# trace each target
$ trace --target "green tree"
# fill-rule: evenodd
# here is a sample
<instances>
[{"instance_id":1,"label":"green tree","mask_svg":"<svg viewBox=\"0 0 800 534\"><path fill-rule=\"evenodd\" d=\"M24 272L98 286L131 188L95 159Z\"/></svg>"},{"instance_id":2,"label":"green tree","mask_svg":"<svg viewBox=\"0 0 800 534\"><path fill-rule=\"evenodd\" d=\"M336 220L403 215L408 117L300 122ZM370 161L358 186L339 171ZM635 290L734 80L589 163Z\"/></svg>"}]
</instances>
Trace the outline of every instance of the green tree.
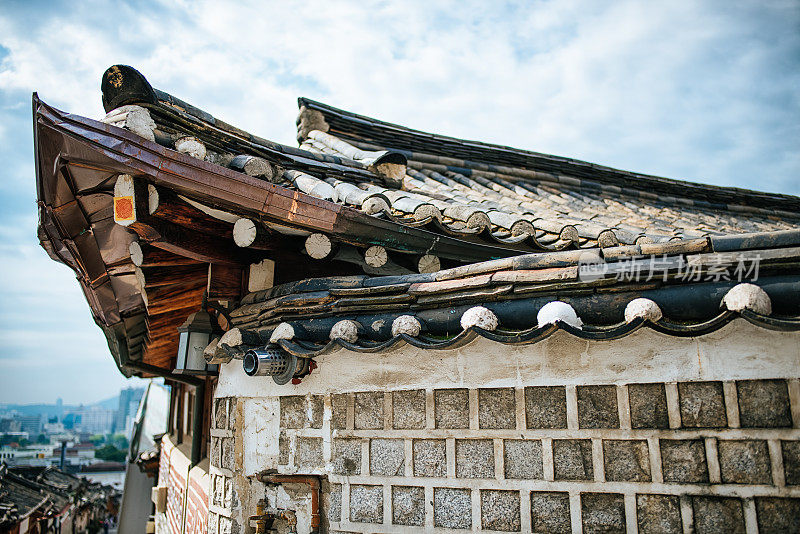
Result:
<instances>
[{"instance_id":1,"label":"green tree","mask_svg":"<svg viewBox=\"0 0 800 534\"><path fill-rule=\"evenodd\" d=\"M118 449L110 444L104 446L95 450L95 457L103 460L115 462L124 462L127 454L125 450Z\"/></svg>"}]
</instances>

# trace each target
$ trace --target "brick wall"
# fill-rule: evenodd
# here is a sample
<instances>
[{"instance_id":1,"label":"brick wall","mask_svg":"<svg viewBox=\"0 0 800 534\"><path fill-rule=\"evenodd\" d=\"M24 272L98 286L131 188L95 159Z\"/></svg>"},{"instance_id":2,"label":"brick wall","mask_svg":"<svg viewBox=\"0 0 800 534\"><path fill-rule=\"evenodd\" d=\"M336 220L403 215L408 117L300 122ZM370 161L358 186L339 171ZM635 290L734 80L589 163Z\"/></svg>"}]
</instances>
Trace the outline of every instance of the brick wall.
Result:
<instances>
[{"instance_id":1,"label":"brick wall","mask_svg":"<svg viewBox=\"0 0 800 534\"><path fill-rule=\"evenodd\" d=\"M209 453L210 466L209 473L209 501L208 534L237 534L243 530L238 512L241 508L234 485L234 480L237 470L234 451L235 437L236 399L230 397L214 399L210 434L211 438Z\"/></svg>"},{"instance_id":2,"label":"brick wall","mask_svg":"<svg viewBox=\"0 0 800 534\"><path fill-rule=\"evenodd\" d=\"M406 532L434 528L550 532L784 532L800 530L800 384L795 380L769 380L471 389L437 389L280 397L279 465L281 471L327 474L331 489L325 500L330 531L365 532ZM232 427L217 416L212 436L212 465L212 507L223 521L227 485L225 442Z\"/></svg>"}]
</instances>

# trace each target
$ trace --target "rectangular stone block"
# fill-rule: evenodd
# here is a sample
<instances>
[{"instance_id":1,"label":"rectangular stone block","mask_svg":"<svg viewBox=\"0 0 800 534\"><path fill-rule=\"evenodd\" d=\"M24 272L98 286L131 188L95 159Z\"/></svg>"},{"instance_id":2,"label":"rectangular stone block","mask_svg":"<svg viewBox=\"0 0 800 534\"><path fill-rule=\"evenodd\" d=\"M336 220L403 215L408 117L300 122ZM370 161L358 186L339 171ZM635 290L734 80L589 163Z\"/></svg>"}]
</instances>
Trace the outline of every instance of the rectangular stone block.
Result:
<instances>
[{"instance_id":1,"label":"rectangular stone block","mask_svg":"<svg viewBox=\"0 0 800 534\"><path fill-rule=\"evenodd\" d=\"M425 520L425 507L424 488L420 487L396 486L392 486L392 522L397 525L416 526L424 526Z\"/></svg>"},{"instance_id":2,"label":"rectangular stone block","mask_svg":"<svg viewBox=\"0 0 800 534\"><path fill-rule=\"evenodd\" d=\"M239 528L239 524L233 521L229 518L224 516L219 516L218 520L218 524L219 534L238 534Z\"/></svg>"},{"instance_id":3,"label":"rectangular stone block","mask_svg":"<svg viewBox=\"0 0 800 534\"><path fill-rule=\"evenodd\" d=\"M220 444L221 446L221 467L233 471L236 469L234 453L234 438L221 438Z\"/></svg>"},{"instance_id":4,"label":"rectangular stone block","mask_svg":"<svg viewBox=\"0 0 800 534\"><path fill-rule=\"evenodd\" d=\"M384 425L384 392L363 392L355 394L355 429L382 429Z\"/></svg>"},{"instance_id":5,"label":"rectangular stone block","mask_svg":"<svg viewBox=\"0 0 800 534\"><path fill-rule=\"evenodd\" d=\"M745 534L745 529L742 503L740 499L732 497L722 497L692 496L692 504L695 530L695 534Z\"/></svg>"},{"instance_id":6,"label":"rectangular stone block","mask_svg":"<svg viewBox=\"0 0 800 534\"><path fill-rule=\"evenodd\" d=\"M311 428L318 429L322 428L324 405L324 396L320 395L312 395L310 398L311 417L309 423Z\"/></svg>"},{"instance_id":7,"label":"rectangular stone block","mask_svg":"<svg viewBox=\"0 0 800 534\"><path fill-rule=\"evenodd\" d=\"M457 529L470 529L472 526L472 510L470 490L461 488L434 488L434 527Z\"/></svg>"},{"instance_id":8,"label":"rectangular stone block","mask_svg":"<svg viewBox=\"0 0 800 534\"><path fill-rule=\"evenodd\" d=\"M383 486L375 485L350 485L350 522L375 523L383 523Z\"/></svg>"},{"instance_id":9,"label":"rectangular stone block","mask_svg":"<svg viewBox=\"0 0 800 534\"><path fill-rule=\"evenodd\" d=\"M494 467L494 446L492 440L469 439L460 439L455 441L456 461L456 476L460 478L493 478L495 474Z\"/></svg>"},{"instance_id":10,"label":"rectangular stone block","mask_svg":"<svg viewBox=\"0 0 800 534\"><path fill-rule=\"evenodd\" d=\"M757 484L772 484L772 478L770 458L767 442L763 440L718 440L718 448L721 477L722 483Z\"/></svg>"},{"instance_id":11,"label":"rectangular stone block","mask_svg":"<svg viewBox=\"0 0 800 534\"><path fill-rule=\"evenodd\" d=\"M632 384L628 385L631 421L632 428L637 429L646 428L669 429L669 421L664 383L655 383L653 384Z\"/></svg>"},{"instance_id":12,"label":"rectangular stone block","mask_svg":"<svg viewBox=\"0 0 800 534\"><path fill-rule=\"evenodd\" d=\"M209 511L207 518L207 534L218 534L219 515L211 511Z\"/></svg>"},{"instance_id":13,"label":"rectangular stone block","mask_svg":"<svg viewBox=\"0 0 800 534\"><path fill-rule=\"evenodd\" d=\"M478 405L479 427L482 429L512 429L516 427L516 413L515 392L513 388L478 389Z\"/></svg>"},{"instance_id":14,"label":"rectangular stone block","mask_svg":"<svg viewBox=\"0 0 800 534\"><path fill-rule=\"evenodd\" d=\"M469 397L467 389L442 389L434 391L434 404L435 424L436 428L446 428L450 429L459 428L469 428Z\"/></svg>"},{"instance_id":15,"label":"rectangular stone block","mask_svg":"<svg viewBox=\"0 0 800 534\"><path fill-rule=\"evenodd\" d=\"M681 534L683 530L680 508L679 497L674 495L662 495L640 494L636 496L638 529L640 534Z\"/></svg>"},{"instance_id":16,"label":"rectangular stone block","mask_svg":"<svg viewBox=\"0 0 800 534\"><path fill-rule=\"evenodd\" d=\"M421 429L425 428L426 422L426 395L425 390L412 390L410 391L396 391L392 393L393 411L393 427L396 429Z\"/></svg>"},{"instance_id":17,"label":"rectangular stone block","mask_svg":"<svg viewBox=\"0 0 800 534\"><path fill-rule=\"evenodd\" d=\"M228 420L227 422L229 430L234 430L236 427L237 416L238 410L238 399L235 397L229 397L228 408Z\"/></svg>"},{"instance_id":18,"label":"rectangular stone block","mask_svg":"<svg viewBox=\"0 0 800 534\"><path fill-rule=\"evenodd\" d=\"M542 444L540 440L504 440L504 458L505 478L510 479L543 479L543 471Z\"/></svg>"},{"instance_id":19,"label":"rectangular stone block","mask_svg":"<svg viewBox=\"0 0 800 534\"><path fill-rule=\"evenodd\" d=\"M704 439L692 440L674 440L660 439L663 478L665 482L686 483L707 483L709 479Z\"/></svg>"},{"instance_id":20,"label":"rectangular stone block","mask_svg":"<svg viewBox=\"0 0 800 534\"><path fill-rule=\"evenodd\" d=\"M295 464L303 471L309 471L324 468L323 452L322 447L322 438L306 437L296 437L296 444Z\"/></svg>"},{"instance_id":21,"label":"rectangular stone block","mask_svg":"<svg viewBox=\"0 0 800 534\"><path fill-rule=\"evenodd\" d=\"M348 394L333 394L331 397L332 412L331 423L331 429L345 429L347 422L347 414Z\"/></svg>"},{"instance_id":22,"label":"rectangular stone block","mask_svg":"<svg viewBox=\"0 0 800 534\"><path fill-rule=\"evenodd\" d=\"M617 481L640 482L651 481L648 443L644 440L602 440L606 481Z\"/></svg>"},{"instance_id":23,"label":"rectangular stone block","mask_svg":"<svg viewBox=\"0 0 800 534\"><path fill-rule=\"evenodd\" d=\"M361 474L361 439L355 438L350 439L333 439L332 444L332 472L341 475L357 475Z\"/></svg>"},{"instance_id":24,"label":"rectangular stone block","mask_svg":"<svg viewBox=\"0 0 800 534\"><path fill-rule=\"evenodd\" d=\"M342 489L341 484L331 484L329 497L328 520L331 521L337 522L341 521Z\"/></svg>"},{"instance_id":25,"label":"rectangular stone block","mask_svg":"<svg viewBox=\"0 0 800 534\"><path fill-rule=\"evenodd\" d=\"M414 476L429 477L445 477L447 474L446 451L446 442L442 439L415 439L412 444L413 456L413 468Z\"/></svg>"},{"instance_id":26,"label":"rectangular stone block","mask_svg":"<svg viewBox=\"0 0 800 534\"><path fill-rule=\"evenodd\" d=\"M584 533L613 533L626 534L626 519L623 495L611 493L581 493L581 508Z\"/></svg>"},{"instance_id":27,"label":"rectangular stone block","mask_svg":"<svg viewBox=\"0 0 800 534\"><path fill-rule=\"evenodd\" d=\"M528 429L567 428L566 391L564 386L536 386L525 388L524 393L525 399L526 425Z\"/></svg>"},{"instance_id":28,"label":"rectangular stone block","mask_svg":"<svg viewBox=\"0 0 800 534\"><path fill-rule=\"evenodd\" d=\"M800 499L796 498L756 497L755 502L759 534L796 533L800 533Z\"/></svg>"},{"instance_id":29,"label":"rectangular stone block","mask_svg":"<svg viewBox=\"0 0 800 534\"><path fill-rule=\"evenodd\" d=\"M372 439L370 442L370 475L375 476L404 476L404 441L401 439Z\"/></svg>"},{"instance_id":30,"label":"rectangular stone block","mask_svg":"<svg viewBox=\"0 0 800 534\"><path fill-rule=\"evenodd\" d=\"M785 476L785 483L788 485L800 485L800 441L781 441L781 445Z\"/></svg>"},{"instance_id":31,"label":"rectangular stone block","mask_svg":"<svg viewBox=\"0 0 800 534\"><path fill-rule=\"evenodd\" d=\"M519 491L507 490L480 490L481 510L481 522L483 530L490 530L512 532L517 532L521 530L520 507L520 495Z\"/></svg>"},{"instance_id":32,"label":"rectangular stone block","mask_svg":"<svg viewBox=\"0 0 800 534\"><path fill-rule=\"evenodd\" d=\"M682 426L692 428L711 428L727 426L727 421L722 382L684 382L678 384L679 404Z\"/></svg>"},{"instance_id":33,"label":"rectangular stone block","mask_svg":"<svg viewBox=\"0 0 800 534\"><path fill-rule=\"evenodd\" d=\"M610 385L603 385L599 386L577 386L578 422L580 428L619 428L619 419L616 386Z\"/></svg>"},{"instance_id":34,"label":"rectangular stone block","mask_svg":"<svg viewBox=\"0 0 800 534\"><path fill-rule=\"evenodd\" d=\"M576 440L553 440L552 442L554 461L554 476L556 480L593 480L594 476L593 470L592 449L591 440L585 439L580 439Z\"/></svg>"},{"instance_id":35,"label":"rectangular stone block","mask_svg":"<svg viewBox=\"0 0 800 534\"><path fill-rule=\"evenodd\" d=\"M219 429L228 429L227 414L228 398L220 398L218 399L214 399L214 420L215 424L214 428Z\"/></svg>"},{"instance_id":36,"label":"rectangular stone block","mask_svg":"<svg viewBox=\"0 0 800 534\"><path fill-rule=\"evenodd\" d=\"M792 427L791 411L787 384L785 380L743 380L736 383L740 416L740 425L744 428L761 428Z\"/></svg>"},{"instance_id":37,"label":"rectangular stone block","mask_svg":"<svg viewBox=\"0 0 800 534\"><path fill-rule=\"evenodd\" d=\"M222 506L227 509L233 509L236 504L236 494L232 478L225 477L224 482L224 496Z\"/></svg>"},{"instance_id":38,"label":"rectangular stone block","mask_svg":"<svg viewBox=\"0 0 800 534\"><path fill-rule=\"evenodd\" d=\"M531 523L532 531L536 533L561 534L571 534L572 530L570 508L569 493L565 492L531 492Z\"/></svg>"},{"instance_id":39,"label":"rectangular stone block","mask_svg":"<svg viewBox=\"0 0 800 534\"><path fill-rule=\"evenodd\" d=\"M290 448L289 439L284 431L282 430L279 435L278 440L279 453L278 460L279 465L287 465L289 462Z\"/></svg>"},{"instance_id":40,"label":"rectangular stone block","mask_svg":"<svg viewBox=\"0 0 800 534\"><path fill-rule=\"evenodd\" d=\"M212 504L219 506L223 506L224 497L224 493L225 477L221 475L211 475L212 489Z\"/></svg>"},{"instance_id":41,"label":"rectangular stone block","mask_svg":"<svg viewBox=\"0 0 800 534\"><path fill-rule=\"evenodd\" d=\"M280 406L281 428L288 429L297 429L306 427L308 421L306 400L305 396L282 396L280 399Z\"/></svg>"},{"instance_id":42,"label":"rectangular stone block","mask_svg":"<svg viewBox=\"0 0 800 534\"><path fill-rule=\"evenodd\" d=\"M212 466L219 467L221 466L221 453L220 438L211 436L210 441L209 461Z\"/></svg>"}]
</instances>

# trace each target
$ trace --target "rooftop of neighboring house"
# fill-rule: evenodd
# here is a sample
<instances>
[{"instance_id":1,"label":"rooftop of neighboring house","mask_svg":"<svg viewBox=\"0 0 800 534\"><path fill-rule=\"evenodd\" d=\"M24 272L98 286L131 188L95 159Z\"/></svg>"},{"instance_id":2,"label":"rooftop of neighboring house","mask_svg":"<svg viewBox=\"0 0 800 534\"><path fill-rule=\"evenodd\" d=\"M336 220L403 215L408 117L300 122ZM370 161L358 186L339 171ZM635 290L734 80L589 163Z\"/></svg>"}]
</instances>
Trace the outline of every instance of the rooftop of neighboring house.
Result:
<instances>
[{"instance_id":1,"label":"rooftop of neighboring house","mask_svg":"<svg viewBox=\"0 0 800 534\"><path fill-rule=\"evenodd\" d=\"M0 529L10 528L29 517L48 517L59 514L79 497L85 497L87 502L100 506L104 506L106 498L114 492L111 487L89 482L51 467L10 467L0 462Z\"/></svg>"}]
</instances>

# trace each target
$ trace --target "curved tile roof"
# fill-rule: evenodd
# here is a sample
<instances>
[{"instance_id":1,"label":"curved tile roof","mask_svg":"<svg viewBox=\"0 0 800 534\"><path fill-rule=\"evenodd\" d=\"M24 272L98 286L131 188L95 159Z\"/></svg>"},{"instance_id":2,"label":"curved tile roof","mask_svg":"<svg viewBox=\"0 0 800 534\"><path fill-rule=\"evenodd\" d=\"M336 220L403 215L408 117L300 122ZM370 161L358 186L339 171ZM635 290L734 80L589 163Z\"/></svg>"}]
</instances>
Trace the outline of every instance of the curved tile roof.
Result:
<instances>
[{"instance_id":1,"label":"curved tile roof","mask_svg":"<svg viewBox=\"0 0 800 534\"><path fill-rule=\"evenodd\" d=\"M382 193L390 199L393 216L406 224L415 224L432 219L450 231L466 233L482 232L501 241L526 236L534 249L560 249L574 244L582 247L657 242L711 235L791 229L800 225L800 204L795 197L760 193L732 188L718 188L615 170L583 162L503 147L428 134L336 109L301 97L300 102L299 135L302 148L321 154L344 156L362 150L396 151L408 157L408 166L402 191L360 184L362 188ZM307 130L305 115L321 114L314 124L329 131ZM425 216L420 215L419 206L426 206Z\"/></svg>"}]
</instances>

